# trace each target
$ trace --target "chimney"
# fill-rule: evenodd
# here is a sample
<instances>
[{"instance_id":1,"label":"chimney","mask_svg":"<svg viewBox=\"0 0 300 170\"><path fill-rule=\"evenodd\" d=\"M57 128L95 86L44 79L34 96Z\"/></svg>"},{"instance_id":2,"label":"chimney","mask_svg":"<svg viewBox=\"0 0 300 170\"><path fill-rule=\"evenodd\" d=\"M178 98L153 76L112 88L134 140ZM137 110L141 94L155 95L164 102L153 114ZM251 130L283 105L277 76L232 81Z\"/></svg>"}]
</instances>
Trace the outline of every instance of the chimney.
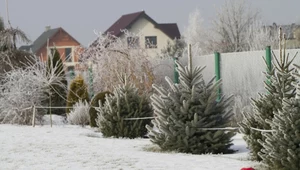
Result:
<instances>
[{"instance_id":1,"label":"chimney","mask_svg":"<svg viewBox=\"0 0 300 170\"><path fill-rule=\"evenodd\" d=\"M46 26L45 28L45 32L50 30L51 28L51 26Z\"/></svg>"}]
</instances>

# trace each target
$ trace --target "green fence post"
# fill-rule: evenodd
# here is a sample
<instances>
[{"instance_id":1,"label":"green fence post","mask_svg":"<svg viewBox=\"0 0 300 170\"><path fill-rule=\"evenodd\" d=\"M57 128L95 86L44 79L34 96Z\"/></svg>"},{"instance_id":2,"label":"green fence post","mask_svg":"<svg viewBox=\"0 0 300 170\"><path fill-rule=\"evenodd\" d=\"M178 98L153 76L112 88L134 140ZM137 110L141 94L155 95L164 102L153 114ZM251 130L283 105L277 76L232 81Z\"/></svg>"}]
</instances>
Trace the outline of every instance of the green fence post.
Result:
<instances>
[{"instance_id":1,"label":"green fence post","mask_svg":"<svg viewBox=\"0 0 300 170\"><path fill-rule=\"evenodd\" d=\"M177 70L177 66L178 67L175 61L179 60L176 58L174 58L174 83L178 84L179 82L179 74Z\"/></svg>"},{"instance_id":2,"label":"green fence post","mask_svg":"<svg viewBox=\"0 0 300 170\"><path fill-rule=\"evenodd\" d=\"M267 69L267 73L270 73L272 69L271 54L271 48L272 47L268 46L266 48L266 59ZM269 85L270 83L270 78L268 75L267 82Z\"/></svg>"},{"instance_id":3,"label":"green fence post","mask_svg":"<svg viewBox=\"0 0 300 170\"><path fill-rule=\"evenodd\" d=\"M216 81L219 81L221 79L220 68L220 53L218 52L216 52L214 53L215 57L215 71ZM219 86L218 91L217 101L219 101L221 97L221 86L220 88Z\"/></svg>"}]
</instances>

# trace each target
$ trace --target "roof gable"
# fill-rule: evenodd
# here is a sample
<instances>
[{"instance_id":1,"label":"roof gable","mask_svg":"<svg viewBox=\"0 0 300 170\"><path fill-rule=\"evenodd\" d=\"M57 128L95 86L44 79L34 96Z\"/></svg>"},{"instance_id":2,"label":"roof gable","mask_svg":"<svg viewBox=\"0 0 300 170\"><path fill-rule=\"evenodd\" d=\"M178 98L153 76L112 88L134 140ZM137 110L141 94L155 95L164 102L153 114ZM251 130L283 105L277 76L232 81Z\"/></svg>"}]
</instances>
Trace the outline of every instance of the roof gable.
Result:
<instances>
[{"instance_id":1,"label":"roof gable","mask_svg":"<svg viewBox=\"0 0 300 170\"><path fill-rule=\"evenodd\" d=\"M43 47L47 44L48 39L50 39L54 37L59 31L63 31L65 33L76 42L79 44L80 44L79 42L64 30L64 29L60 27L58 28L50 29L46 31L45 31L34 41L32 45L22 46L19 49L23 50L28 51L31 49L34 54Z\"/></svg>"},{"instance_id":2,"label":"roof gable","mask_svg":"<svg viewBox=\"0 0 300 170\"><path fill-rule=\"evenodd\" d=\"M181 36L177 25L176 23L160 24L159 24L146 14L145 11L141 11L139 12L123 15L111 26L103 33L108 34L110 34L117 37L121 36L123 34L122 30L127 29L129 29L138 19L142 17L146 19L153 24L155 28L159 29L168 36L172 39L179 38Z\"/></svg>"},{"instance_id":3,"label":"roof gable","mask_svg":"<svg viewBox=\"0 0 300 170\"><path fill-rule=\"evenodd\" d=\"M32 52L35 53L42 47L46 44L48 39L52 37L58 32L60 28L56 28L54 29L50 29L42 33L33 43L31 47L32 48Z\"/></svg>"},{"instance_id":4,"label":"roof gable","mask_svg":"<svg viewBox=\"0 0 300 170\"><path fill-rule=\"evenodd\" d=\"M142 12L139 12L123 15L111 26L105 31L105 34L109 34L108 33L115 36L121 36L119 35L123 32L121 30L128 28L131 24L139 18L139 16L143 14L144 12L145 11L140 11Z\"/></svg>"}]
</instances>

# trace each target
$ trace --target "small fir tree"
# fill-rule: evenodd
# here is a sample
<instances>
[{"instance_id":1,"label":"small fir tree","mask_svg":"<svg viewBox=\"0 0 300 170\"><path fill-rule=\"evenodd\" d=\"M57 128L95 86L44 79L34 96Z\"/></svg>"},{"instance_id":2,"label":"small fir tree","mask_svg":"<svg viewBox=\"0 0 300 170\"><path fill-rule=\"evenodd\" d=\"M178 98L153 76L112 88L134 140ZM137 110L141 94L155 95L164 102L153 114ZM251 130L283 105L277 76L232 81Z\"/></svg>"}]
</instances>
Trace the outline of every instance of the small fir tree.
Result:
<instances>
[{"instance_id":1,"label":"small fir tree","mask_svg":"<svg viewBox=\"0 0 300 170\"><path fill-rule=\"evenodd\" d=\"M272 64L274 68L268 68L268 70L265 74L267 79L265 82L265 89L267 90L267 94L259 94L259 99L252 99L253 105L253 113L249 113L247 112L243 113L244 118L240 124L240 131L244 134L244 138L250 150L250 155L253 160L260 161L263 153L259 153L263 148L263 147L260 141L265 141L265 137L262 135L261 131L255 130L257 129L270 130L271 128L270 124L265 121L268 120L272 120L274 116L274 112L282 111L282 102L283 98L293 98L295 95L295 90L292 84L295 80L291 74L294 69L290 66L295 57L290 60L285 54L285 48L282 52L282 45L280 45L280 58L278 59L273 52L273 57L276 61ZM283 43L281 29L280 30L280 43Z\"/></svg>"},{"instance_id":2,"label":"small fir tree","mask_svg":"<svg viewBox=\"0 0 300 170\"><path fill-rule=\"evenodd\" d=\"M287 170L299 170L300 168L300 120L300 100L299 95L300 97L299 85L297 95L299 97L293 98L289 98L291 99L284 98L282 103L283 107L281 110L274 112L274 116L273 120L267 122L271 125L272 133L267 132L263 132L262 134L266 141L260 141L263 147L261 151L262 161L266 167L270 169Z\"/></svg>"},{"instance_id":3,"label":"small fir tree","mask_svg":"<svg viewBox=\"0 0 300 170\"><path fill-rule=\"evenodd\" d=\"M66 93L67 86L67 82L64 70L63 62L62 61L59 53L56 48L51 55L48 56L47 65L47 73L46 71L47 77L52 77L49 75L53 74L62 78L58 79L62 82L53 82L49 85L48 90L48 98L44 103L51 107L64 107L66 104L67 91ZM63 109L55 108L50 108L52 109L48 109L48 114L55 114L60 115L64 114L64 110ZM52 71L54 69L54 72ZM58 68L56 69L53 68Z\"/></svg>"},{"instance_id":4,"label":"small fir tree","mask_svg":"<svg viewBox=\"0 0 300 170\"><path fill-rule=\"evenodd\" d=\"M289 75L281 73L284 77L289 79L286 81L291 81L292 83L287 84L292 89L290 90L282 89L283 93L281 105L282 105L282 109L277 109L279 110L273 112L274 116L272 119L265 119L271 128L272 132L263 132L262 135L265 140L258 139L259 142L263 147L259 153L259 155L262 159L262 161L269 169L292 170L296 170L300 169L300 120L300 86L299 81L300 75L296 72L293 73L294 76L291 79L291 72ZM285 48L283 52L279 51L282 57L282 61L286 62L285 55ZM292 97L288 94L296 90L296 93ZM296 65L299 70L300 67ZM286 84L282 83L284 87ZM289 68L285 68L286 71ZM295 84L298 83L298 85Z\"/></svg>"},{"instance_id":5,"label":"small fir tree","mask_svg":"<svg viewBox=\"0 0 300 170\"><path fill-rule=\"evenodd\" d=\"M127 81L129 79L123 77L121 78L122 84L114 88L113 95L106 96L106 100L102 107L101 103L98 108L95 109L98 111L98 118L96 121L99 128L102 133L105 137L125 137L129 138L144 137L147 132L145 125L151 124L149 119L129 120L127 118L143 118L151 116L153 112L147 95L145 93L139 94L139 90L132 84Z\"/></svg>"},{"instance_id":6,"label":"small fir tree","mask_svg":"<svg viewBox=\"0 0 300 170\"><path fill-rule=\"evenodd\" d=\"M71 109L70 107L73 107L73 105L81 100L82 101L89 101L89 97L88 93L87 86L84 81L83 77L80 75L79 75L73 79L70 85L70 87L67 98L67 107L66 111L67 115L69 113Z\"/></svg>"},{"instance_id":7,"label":"small fir tree","mask_svg":"<svg viewBox=\"0 0 300 170\"><path fill-rule=\"evenodd\" d=\"M170 87L169 89L153 85L158 94L153 94L151 97L152 104L156 118L151 122L154 124L154 128L147 126L149 136L152 142L158 145L165 150L173 150L181 152L197 154L210 153L227 153L234 152L230 148L234 132L229 132L219 129L215 130L210 128L224 128L228 124L231 117L230 110L228 107L230 104L231 98L226 99L223 95L219 101L217 101L219 87L221 82L213 83L214 78L206 85L203 79L202 72L203 68L197 67L193 70L176 62L178 66L179 78L180 80L179 84L174 84L171 79L167 77L166 79Z\"/></svg>"},{"instance_id":8,"label":"small fir tree","mask_svg":"<svg viewBox=\"0 0 300 170\"><path fill-rule=\"evenodd\" d=\"M101 92L97 94L91 99L91 103L90 106L91 106L89 110L90 120L90 126L93 127L97 127L96 118L97 120L97 109L96 111L95 107L99 107L100 102L98 101L101 101L102 106L105 102L106 96L110 94L113 94L108 91L104 91L106 92Z\"/></svg>"}]
</instances>

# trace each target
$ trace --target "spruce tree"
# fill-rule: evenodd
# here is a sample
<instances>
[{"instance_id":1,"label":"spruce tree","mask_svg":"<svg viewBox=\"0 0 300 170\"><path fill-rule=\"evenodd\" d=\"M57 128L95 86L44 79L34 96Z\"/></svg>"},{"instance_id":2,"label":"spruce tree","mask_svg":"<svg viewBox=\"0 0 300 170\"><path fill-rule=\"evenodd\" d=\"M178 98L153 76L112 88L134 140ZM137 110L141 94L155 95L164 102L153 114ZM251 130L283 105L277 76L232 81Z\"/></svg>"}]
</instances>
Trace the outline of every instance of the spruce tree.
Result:
<instances>
[{"instance_id":1,"label":"spruce tree","mask_svg":"<svg viewBox=\"0 0 300 170\"><path fill-rule=\"evenodd\" d=\"M300 93L299 84L295 86L296 82L296 79L299 80L300 76L297 72L293 72L294 77L291 77L291 72L289 75L281 73L285 78L288 78L287 82L293 82L288 84L288 86L292 86L289 91L284 89L282 90L284 94L281 101L282 109L273 112L274 116L273 119L267 119L266 121L271 128L272 132L263 132L262 135L266 140L262 140L258 139L259 142L263 147L259 153L259 155L262 159L262 161L267 167L271 169L290 170L296 170L300 169L300 118ZM282 54L280 50L280 53L283 61L286 61L285 56L285 49ZM284 87L287 84L282 83ZM296 90L296 94L292 93ZM299 70L300 67L296 66ZM293 94L293 96L290 95Z\"/></svg>"},{"instance_id":2,"label":"spruce tree","mask_svg":"<svg viewBox=\"0 0 300 170\"><path fill-rule=\"evenodd\" d=\"M50 107L64 107L66 104L67 90L66 92L67 86L67 82L64 70L63 62L62 61L59 52L55 49L53 54L50 54L50 56L48 56L47 65L47 76L50 78L51 74L55 74L57 76L62 77L58 80L61 82L52 82L48 88L48 98L44 103ZM51 110L51 114L55 114L60 115L64 114L64 109L55 108L51 108L51 109L52 110L48 109L48 113L49 115ZM52 70L56 68L54 71Z\"/></svg>"},{"instance_id":3,"label":"spruce tree","mask_svg":"<svg viewBox=\"0 0 300 170\"><path fill-rule=\"evenodd\" d=\"M106 96L106 100L104 104L95 109L98 110L98 118L96 121L99 128L102 133L104 137L125 137L129 138L144 137L147 132L146 125L150 124L150 119L142 119L154 115L150 103L149 98L146 93L139 94L139 90L133 84L128 82L128 78L124 77L121 77L122 84L114 88L113 95ZM136 120L130 120L130 118L143 118Z\"/></svg>"},{"instance_id":4,"label":"spruce tree","mask_svg":"<svg viewBox=\"0 0 300 170\"><path fill-rule=\"evenodd\" d=\"M70 87L67 98L67 106L66 113L68 114L73 106L75 104L79 101L89 101L89 97L86 83L84 81L83 77L80 75L79 75L73 79L70 85Z\"/></svg>"},{"instance_id":5,"label":"spruce tree","mask_svg":"<svg viewBox=\"0 0 300 170\"><path fill-rule=\"evenodd\" d=\"M295 57L291 59L285 55L285 48L282 52L282 45L280 45L280 55L279 59L273 54L273 58L276 61L272 63L273 68L268 68L268 70L265 74L267 80L264 82L267 93L265 94L259 94L259 99L252 99L252 104L253 108L252 112L247 112L243 113L244 118L240 124L240 130L244 135L244 139L246 142L250 151L250 155L253 160L260 161L262 160L263 153L260 153L263 147L260 141L265 141L266 139L258 129L266 130L270 130L271 128L270 124L265 121L268 120L272 120L274 116L274 112L282 111L282 102L283 98L293 98L295 95L295 91L292 83L295 82L295 78L292 76L293 68L291 68L291 64ZM281 29L280 30L280 43L283 43Z\"/></svg>"},{"instance_id":6,"label":"spruce tree","mask_svg":"<svg viewBox=\"0 0 300 170\"><path fill-rule=\"evenodd\" d=\"M225 98L223 95L218 102L218 89L220 86L221 82L213 83L214 78L207 84L204 83L202 72L204 68L196 67L194 70L188 67L184 67L176 61L178 68L180 83L175 85L170 78L166 77L169 87L168 89L155 85L152 86L158 93L151 96L151 100L156 118L152 122L155 127L146 126L149 131L149 136L152 142L160 146L164 150L169 150L195 154L212 153L229 153L234 151L230 149L232 138L235 134L234 132L229 132L219 128L223 128L228 125L231 117L231 110L227 108L231 102L231 98Z\"/></svg>"},{"instance_id":7,"label":"spruce tree","mask_svg":"<svg viewBox=\"0 0 300 170\"><path fill-rule=\"evenodd\" d=\"M297 93L298 98L289 98L291 99L284 98L282 102L283 106L282 110L274 112L274 116L273 120L269 122L271 126L272 132L264 132L262 133L265 138L265 141L261 141L263 148L260 155L262 156L262 161L269 169L288 170L300 170L300 145L299 147L300 141L300 100L299 96L300 94L300 90Z\"/></svg>"}]
</instances>

